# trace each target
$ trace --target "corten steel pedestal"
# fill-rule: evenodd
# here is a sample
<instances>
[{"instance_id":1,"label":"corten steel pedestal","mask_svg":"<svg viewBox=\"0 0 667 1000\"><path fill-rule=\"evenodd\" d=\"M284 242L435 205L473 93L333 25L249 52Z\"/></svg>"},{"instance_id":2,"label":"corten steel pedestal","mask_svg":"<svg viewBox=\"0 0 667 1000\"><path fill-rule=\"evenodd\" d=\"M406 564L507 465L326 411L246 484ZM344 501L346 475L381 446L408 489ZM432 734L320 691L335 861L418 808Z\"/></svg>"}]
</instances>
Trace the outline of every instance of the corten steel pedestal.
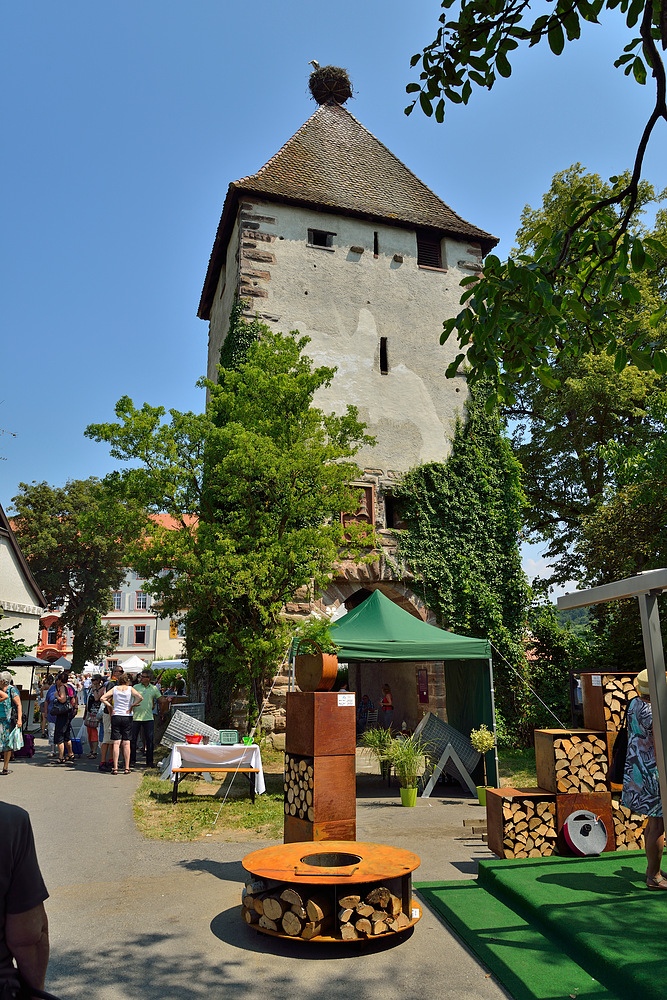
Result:
<instances>
[{"instance_id":1,"label":"corten steel pedestal","mask_svg":"<svg viewBox=\"0 0 667 1000\"><path fill-rule=\"evenodd\" d=\"M355 775L356 723L355 704L344 704L351 699L349 694L326 691L305 691L287 693L285 772L285 806L284 843L330 840L354 840L356 836L356 779Z\"/></svg>"}]
</instances>

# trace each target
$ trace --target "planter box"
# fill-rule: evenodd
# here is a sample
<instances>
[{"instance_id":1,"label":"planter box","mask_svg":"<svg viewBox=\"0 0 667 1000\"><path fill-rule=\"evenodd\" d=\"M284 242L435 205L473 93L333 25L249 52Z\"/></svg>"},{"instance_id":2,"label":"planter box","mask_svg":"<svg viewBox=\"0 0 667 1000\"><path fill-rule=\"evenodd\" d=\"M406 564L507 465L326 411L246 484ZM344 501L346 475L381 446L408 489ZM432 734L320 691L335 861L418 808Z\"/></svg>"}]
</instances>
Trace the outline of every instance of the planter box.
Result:
<instances>
[{"instance_id":1,"label":"planter box","mask_svg":"<svg viewBox=\"0 0 667 1000\"><path fill-rule=\"evenodd\" d=\"M606 791L608 767L606 733L597 731L585 730L535 729L536 772L539 787L558 794Z\"/></svg>"},{"instance_id":2,"label":"planter box","mask_svg":"<svg viewBox=\"0 0 667 1000\"><path fill-rule=\"evenodd\" d=\"M490 850L501 858L515 858L549 856L555 853L557 840L556 817L556 797L543 788L525 789L504 788L498 789L486 788L487 844Z\"/></svg>"},{"instance_id":3,"label":"planter box","mask_svg":"<svg viewBox=\"0 0 667 1000\"><path fill-rule=\"evenodd\" d=\"M321 755L341 755L350 754L354 757L356 750L356 705L338 705L338 692L288 692L286 701L287 723L285 748L287 753L310 756Z\"/></svg>"}]
</instances>

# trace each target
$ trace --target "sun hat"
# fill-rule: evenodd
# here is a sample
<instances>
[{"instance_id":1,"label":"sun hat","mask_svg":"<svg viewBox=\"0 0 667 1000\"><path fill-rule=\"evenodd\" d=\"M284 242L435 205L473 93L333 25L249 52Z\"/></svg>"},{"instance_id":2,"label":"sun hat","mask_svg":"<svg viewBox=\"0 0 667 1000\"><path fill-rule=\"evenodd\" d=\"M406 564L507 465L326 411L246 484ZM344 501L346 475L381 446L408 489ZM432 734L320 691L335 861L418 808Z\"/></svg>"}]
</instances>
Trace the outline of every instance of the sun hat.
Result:
<instances>
[{"instance_id":1,"label":"sun hat","mask_svg":"<svg viewBox=\"0 0 667 1000\"><path fill-rule=\"evenodd\" d=\"M636 676L636 686L640 696L648 696L650 692L649 691L648 670L644 669Z\"/></svg>"}]
</instances>

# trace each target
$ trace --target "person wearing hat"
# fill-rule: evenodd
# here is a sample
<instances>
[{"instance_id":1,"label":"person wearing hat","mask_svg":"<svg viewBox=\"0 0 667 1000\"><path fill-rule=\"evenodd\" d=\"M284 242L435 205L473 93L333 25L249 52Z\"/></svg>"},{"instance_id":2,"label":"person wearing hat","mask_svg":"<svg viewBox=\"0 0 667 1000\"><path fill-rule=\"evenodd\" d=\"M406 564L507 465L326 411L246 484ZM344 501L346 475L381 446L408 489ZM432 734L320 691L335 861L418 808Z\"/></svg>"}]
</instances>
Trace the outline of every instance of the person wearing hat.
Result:
<instances>
[{"instance_id":1,"label":"person wearing hat","mask_svg":"<svg viewBox=\"0 0 667 1000\"><path fill-rule=\"evenodd\" d=\"M647 816L647 821L644 833L644 843L647 859L646 886L649 890L667 890L667 879L661 869L661 864L664 847L664 824L653 734L652 713L649 692L648 673L646 669L637 674L636 685L639 696L629 703L627 713L628 742L623 784L622 804L636 813Z\"/></svg>"}]
</instances>

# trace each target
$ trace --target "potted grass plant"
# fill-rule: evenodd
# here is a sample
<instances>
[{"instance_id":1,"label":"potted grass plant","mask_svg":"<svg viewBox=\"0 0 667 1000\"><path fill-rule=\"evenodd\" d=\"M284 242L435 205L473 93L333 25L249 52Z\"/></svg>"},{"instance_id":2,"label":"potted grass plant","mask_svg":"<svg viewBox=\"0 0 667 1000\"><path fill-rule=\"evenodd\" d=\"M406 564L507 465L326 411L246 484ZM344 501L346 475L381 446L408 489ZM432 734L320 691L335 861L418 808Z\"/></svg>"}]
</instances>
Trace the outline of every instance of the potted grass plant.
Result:
<instances>
[{"instance_id":1,"label":"potted grass plant","mask_svg":"<svg viewBox=\"0 0 667 1000\"><path fill-rule=\"evenodd\" d=\"M338 665L337 652L339 648L332 639L329 619L316 615L312 615L298 626L295 635L299 642L295 659L296 680L301 691L330 691L337 679Z\"/></svg>"},{"instance_id":2,"label":"potted grass plant","mask_svg":"<svg viewBox=\"0 0 667 1000\"><path fill-rule=\"evenodd\" d=\"M477 792L480 805L486 805L487 772L485 755L496 747L496 742L495 736L488 728L485 724L481 724L479 728L471 731L470 736L470 740L473 746L482 756L484 775L484 786L477 786Z\"/></svg>"},{"instance_id":3,"label":"potted grass plant","mask_svg":"<svg viewBox=\"0 0 667 1000\"><path fill-rule=\"evenodd\" d=\"M369 756L377 760L381 777L385 777L389 768L388 757L389 748L392 742L392 737L390 729L380 728L372 728L364 731L360 737L360 743Z\"/></svg>"},{"instance_id":4,"label":"potted grass plant","mask_svg":"<svg viewBox=\"0 0 667 1000\"><path fill-rule=\"evenodd\" d=\"M412 735L406 737L400 736L392 740L387 750L386 759L393 768L399 780L400 786L401 799L403 806L415 806L417 795L419 779L424 773L428 764L428 747L420 737Z\"/></svg>"}]
</instances>

